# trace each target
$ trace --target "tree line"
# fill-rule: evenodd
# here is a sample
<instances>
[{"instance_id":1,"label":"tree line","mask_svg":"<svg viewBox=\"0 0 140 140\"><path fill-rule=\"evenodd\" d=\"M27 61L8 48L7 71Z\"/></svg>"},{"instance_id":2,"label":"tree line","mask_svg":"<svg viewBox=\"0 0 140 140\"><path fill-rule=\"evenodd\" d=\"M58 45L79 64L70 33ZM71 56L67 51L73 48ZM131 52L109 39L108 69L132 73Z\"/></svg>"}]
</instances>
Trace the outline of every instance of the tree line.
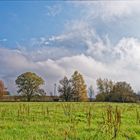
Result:
<instances>
[{"instance_id":1,"label":"tree line","mask_svg":"<svg viewBox=\"0 0 140 140\"><path fill-rule=\"evenodd\" d=\"M138 97L139 95L135 93L130 84L124 81L122 82L114 82L111 80L105 79L101 80L103 79L97 79L97 83L98 93L96 97L96 101L100 101L113 102L135 102L137 101L139 97Z\"/></svg>"},{"instance_id":2,"label":"tree line","mask_svg":"<svg viewBox=\"0 0 140 140\"><path fill-rule=\"evenodd\" d=\"M82 101L91 101L110 102L135 102L140 100L140 94L136 94L129 83L125 82L126 81L120 82L114 82L111 80L98 78L96 82L97 82L97 92L96 96L92 85L88 87L87 86L83 77L82 74L77 71L75 71L71 76L69 79L67 76L63 76L65 77L59 81L59 84L57 90L59 94L59 100L68 102L69 101L77 102ZM20 96L25 97L27 101L31 101L33 97L46 96L46 92L40 86L44 84L44 80L39 76L35 73L31 72L25 72L17 77L15 81L16 84L18 89L17 92ZM7 89L5 88L4 84L1 80L0 83L0 95L1 97L7 93Z\"/></svg>"}]
</instances>

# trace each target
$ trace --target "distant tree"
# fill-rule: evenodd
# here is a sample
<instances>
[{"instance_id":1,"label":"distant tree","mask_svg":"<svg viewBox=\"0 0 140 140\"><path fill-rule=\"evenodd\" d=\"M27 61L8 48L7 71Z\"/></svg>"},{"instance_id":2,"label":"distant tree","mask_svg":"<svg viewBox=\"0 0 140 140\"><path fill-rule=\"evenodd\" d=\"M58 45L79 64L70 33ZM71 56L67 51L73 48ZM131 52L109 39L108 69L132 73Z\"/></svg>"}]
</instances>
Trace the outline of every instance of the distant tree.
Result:
<instances>
[{"instance_id":1,"label":"distant tree","mask_svg":"<svg viewBox=\"0 0 140 140\"><path fill-rule=\"evenodd\" d=\"M32 97L37 96L35 95L40 95L40 85L44 84L44 80L40 77L38 76L34 73L30 72L25 72L27 73L24 73L17 77L16 81L15 81L19 89L17 92L23 96L25 96L28 102L29 101L30 101Z\"/></svg>"},{"instance_id":2,"label":"distant tree","mask_svg":"<svg viewBox=\"0 0 140 140\"><path fill-rule=\"evenodd\" d=\"M109 101L110 99L110 94L111 94L113 90L114 84L112 80L104 79L102 80L100 77L98 80L97 78L97 82L96 80L97 84L98 94L96 100L99 99L99 100L104 99L104 101Z\"/></svg>"},{"instance_id":3,"label":"distant tree","mask_svg":"<svg viewBox=\"0 0 140 140\"><path fill-rule=\"evenodd\" d=\"M60 98L64 101L71 101L72 99L72 85L70 80L65 76L62 80L59 81L60 85L58 87L58 91L60 94Z\"/></svg>"},{"instance_id":4,"label":"distant tree","mask_svg":"<svg viewBox=\"0 0 140 140\"><path fill-rule=\"evenodd\" d=\"M94 90L92 85L90 85L90 87L88 89L88 93L90 101L92 101L94 96Z\"/></svg>"},{"instance_id":5,"label":"distant tree","mask_svg":"<svg viewBox=\"0 0 140 140\"><path fill-rule=\"evenodd\" d=\"M6 89L4 85L4 83L1 79L0 81L0 97L1 97L6 94L7 90L6 92Z\"/></svg>"},{"instance_id":6,"label":"distant tree","mask_svg":"<svg viewBox=\"0 0 140 140\"><path fill-rule=\"evenodd\" d=\"M51 97L53 97L53 92L50 92L49 95Z\"/></svg>"},{"instance_id":7,"label":"distant tree","mask_svg":"<svg viewBox=\"0 0 140 140\"><path fill-rule=\"evenodd\" d=\"M54 96L57 96L57 85L58 84L54 83Z\"/></svg>"},{"instance_id":8,"label":"distant tree","mask_svg":"<svg viewBox=\"0 0 140 140\"><path fill-rule=\"evenodd\" d=\"M106 96L108 96L104 93L98 93L96 96L95 102L96 101L101 102L105 102L106 100Z\"/></svg>"},{"instance_id":9,"label":"distant tree","mask_svg":"<svg viewBox=\"0 0 140 140\"><path fill-rule=\"evenodd\" d=\"M140 102L140 92L139 90L136 94L138 102L139 100Z\"/></svg>"},{"instance_id":10,"label":"distant tree","mask_svg":"<svg viewBox=\"0 0 140 140\"><path fill-rule=\"evenodd\" d=\"M105 92L104 89L104 84L102 79L100 78L96 80L98 92L98 94L104 93Z\"/></svg>"},{"instance_id":11,"label":"distant tree","mask_svg":"<svg viewBox=\"0 0 140 140\"><path fill-rule=\"evenodd\" d=\"M111 95L111 99L112 101L127 102L135 102L136 100L136 95L133 90L131 86L129 86L131 85L125 82L118 82L114 85L113 90L113 91Z\"/></svg>"},{"instance_id":12,"label":"distant tree","mask_svg":"<svg viewBox=\"0 0 140 140\"><path fill-rule=\"evenodd\" d=\"M114 83L110 80L104 79L106 80L98 79L97 82L98 91L99 91L97 95L96 96L96 101L108 101L115 102L113 101L118 102L135 102L137 99L137 97L129 83L124 82L120 82Z\"/></svg>"},{"instance_id":13,"label":"distant tree","mask_svg":"<svg viewBox=\"0 0 140 140\"><path fill-rule=\"evenodd\" d=\"M113 84L112 80L104 79L102 81L101 77L100 79L97 79L97 84L98 92L100 93L104 93L108 94L113 90L114 82Z\"/></svg>"},{"instance_id":14,"label":"distant tree","mask_svg":"<svg viewBox=\"0 0 140 140\"><path fill-rule=\"evenodd\" d=\"M87 88L84 80L82 75L77 71L75 71L74 74L73 74L71 79L72 83L73 90L72 97L74 101L87 101L88 100L87 93L87 89L85 88Z\"/></svg>"}]
</instances>

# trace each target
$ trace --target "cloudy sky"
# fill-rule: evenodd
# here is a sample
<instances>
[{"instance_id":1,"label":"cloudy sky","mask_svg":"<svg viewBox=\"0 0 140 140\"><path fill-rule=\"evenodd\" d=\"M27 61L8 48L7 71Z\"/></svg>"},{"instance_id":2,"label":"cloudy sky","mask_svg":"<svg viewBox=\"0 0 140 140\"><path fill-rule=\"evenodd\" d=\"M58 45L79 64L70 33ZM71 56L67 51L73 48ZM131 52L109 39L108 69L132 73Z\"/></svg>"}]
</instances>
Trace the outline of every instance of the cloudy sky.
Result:
<instances>
[{"instance_id":1,"label":"cloudy sky","mask_svg":"<svg viewBox=\"0 0 140 140\"><path fill-rule=\"evenodd\" d=\"M120 1L122 0L114 1L109 1L74 1L76 2L68 1L47 1L49 2L41 1L29 2L25 1L19 2L18 1L12 2L8 2L1 1L0 4L0 79L4 80L5 84L11 92L15 93L16 89L15 82L16 77L20 74L27 71L32 71L43 77L46 83L44 87L48 93L53 90L54 83L58 83L66 74L69 77L76 69L83 74L87 84L88 85L92 84L95 89L97 89L95 83L97 78L108 78L117 81L126 81L130 83L136 91L140 90L140 7L140 1Z\"/></svg>"}]
</instances>

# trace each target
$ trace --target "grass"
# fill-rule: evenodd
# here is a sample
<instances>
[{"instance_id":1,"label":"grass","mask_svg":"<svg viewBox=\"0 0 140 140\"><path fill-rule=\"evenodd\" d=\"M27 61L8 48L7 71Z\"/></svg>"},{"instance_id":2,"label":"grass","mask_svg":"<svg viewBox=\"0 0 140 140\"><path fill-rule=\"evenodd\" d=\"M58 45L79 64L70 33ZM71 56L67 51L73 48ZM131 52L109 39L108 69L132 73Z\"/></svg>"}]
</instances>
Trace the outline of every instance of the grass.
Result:
<instances>
[{"instance_id":1,"label":"grass","mask_svg":"<svg viewBox=\"0 0 140 140\"><path fill-rule=\"evenodd\" d=\"M133 104L101 103L61 103L57 102L53 103L50 102L46 103L4 103L0 102L0 140L140 140L140 104Z\"/></svg>"}]
</instances>

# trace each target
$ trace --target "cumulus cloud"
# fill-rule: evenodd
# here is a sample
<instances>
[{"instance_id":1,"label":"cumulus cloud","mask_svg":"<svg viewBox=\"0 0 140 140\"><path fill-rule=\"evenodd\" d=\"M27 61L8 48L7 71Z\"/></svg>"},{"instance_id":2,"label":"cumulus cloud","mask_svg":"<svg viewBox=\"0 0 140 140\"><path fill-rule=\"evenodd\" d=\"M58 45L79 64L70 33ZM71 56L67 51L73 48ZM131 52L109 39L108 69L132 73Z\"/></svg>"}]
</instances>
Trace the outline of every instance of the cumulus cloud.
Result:
<instances>
[{"instance_id":1,"label":"cumulus cloud","mask_svg":"<svg viewBox=\"0 0 140 140\"><path fill-rule=\"evenodd\" d=\"M53 84L58 82L64 75L68 75L70 77L71 74L76 70L80 71L84 76L87 84L94 84L95 87L95 82L97 78L101 77L102 78L109 78L115 80L125 80L131 83L136 90L140 89L138 84L140 81L138 77L140 68L140 42L138 39L134 38L123 38L113 47L108 47L106 43L100 42L96 42L87 46L87 50L85 52L69 56L64 56L57 59L48 59L48 58L40 60L36 60L36 61L33 59L28 57L28 55L25 55L24 51L5 49L7 48L0 48L0 57L1 55L0 64L1 64L0 75L6 82L6 83L11 91L15 92L16 88L14 82L17 76L23 72L27 71L31 71L35 72L44 78L47 84L43 87L47 90L48 93L53 90ZM106 60L106 56L110 57L111 61L104 61L105 58ZM93 51L93 55L88 55L89 51L89 48L91 52L90 53L92 54L92 50ZM97 55L98 53L101 58L97 60ZM114 59L111 59L113 55ZM94 52L96 54L94 57ZM86 39L85 42L87 41Z\"/></svg>"},{"instance_id":2,"label":"cumulus cloud","mask_svg":"<svg viewBox=\"0 0 140 140\"><path fill-rule=\"evenodd\" d=\"M48 88L50 85L51 87L52 82L55 82L56 79L58 79L64 75L64 71L63 68L59 67L53 60L49 60L49 59L45 61L38 61L36 62L30 59L23 55L23 53L18 51L19 50L11 50L4 48L0 48L0 57L1 55L0 63L1 67L0 72L0 76L6 83L9 87L9 91L10 90L13 92L15 92L16 88L14 83L17 76L22 73L27 71L31 71L35 72L41 76L47 81L46 79L50 79L48 80L50 81L46 83ZM51 80L51 84L50 82Z\"/></svg>"}]
</instances>

